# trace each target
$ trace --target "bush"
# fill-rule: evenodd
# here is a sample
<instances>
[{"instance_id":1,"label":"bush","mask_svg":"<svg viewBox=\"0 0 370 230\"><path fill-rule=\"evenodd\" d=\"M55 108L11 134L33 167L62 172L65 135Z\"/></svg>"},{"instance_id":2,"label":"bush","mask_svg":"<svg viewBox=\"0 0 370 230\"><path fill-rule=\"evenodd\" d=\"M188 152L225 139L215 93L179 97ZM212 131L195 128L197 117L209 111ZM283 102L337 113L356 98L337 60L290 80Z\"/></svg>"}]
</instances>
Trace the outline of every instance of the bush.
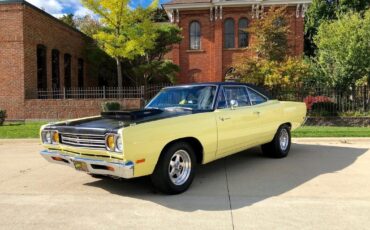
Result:
<instances>
[{"instance_id":1,"label":"bush","mask_svg":"<svg viewBox=\"0 0 370 230\"><path fill-rule=\"evenodd\" d=\"M5 120L5 119L7 116L6 110L1 110L0 108L0 126L2 126Z\"/></svg>"},{"instance_id":2,"label":"bush","mask_svg":"<svg viewBox=\"0 0 370 230\"><path fill-rule=\"evenodd\" d=\"M355 12L349 12L345 14L338 15L339 19L337 20L324 20L318 28L317 34L314 38L315 45L317 46L316 60L317 64L328 79L330 79L331 84L337 88L346 89L350 86L354 86L358 80L366 81L366 80L369 75L370 57L370 8L363 13Z\"/></svg>"},{"instance_id":3,"label":"bush","mask_svg":"<svg viewBox=\"0 0 370 230\"><path fill-rule=\"evenodd\" d=\"M331 98L330 98L326 96L307 96L304 100L304 101L306 105L308 110L311 110L313 105L316 103L325 102L332 102Z\"/></svg>"},{"instance_id":4,"label":"bush","mask_svg":"<svg viewBox=\"0 0 370 230\"><path fill-rule=\"evenodd\" d=\"M304 79L310 77L310 66L306 62L306 61L300 58L296 58L288 57L283 61L279 62L262 59L252 58L245 58L238 61L235 66L235 70L230 75L235 78L240 78L241 81L261 86L265 86L272 89L277 88L296 88L301 86Z\"/></svg>"},{"instance_id":5,"label":"bush","mask_svg":"<svg viewBox=\"0 0 370 230\"><path fill-rule=\"evenodd\" d=\"M333 102L329 101L325 101L327 102L317 102L312 105L311 114L311 115L316 116L338 116L337 108L337 104Z\"/></svg>"},{"instance_id":6,"label":"bush","mask_svg":"<svg viewBox=\"0 0 370 230\"><path fill-rule=\"evenodd\" d=\"M104 112L117 111L121 110L121 104L118 102L106 102L102 103L102 111Z\"/></svg>"}]
</instances>

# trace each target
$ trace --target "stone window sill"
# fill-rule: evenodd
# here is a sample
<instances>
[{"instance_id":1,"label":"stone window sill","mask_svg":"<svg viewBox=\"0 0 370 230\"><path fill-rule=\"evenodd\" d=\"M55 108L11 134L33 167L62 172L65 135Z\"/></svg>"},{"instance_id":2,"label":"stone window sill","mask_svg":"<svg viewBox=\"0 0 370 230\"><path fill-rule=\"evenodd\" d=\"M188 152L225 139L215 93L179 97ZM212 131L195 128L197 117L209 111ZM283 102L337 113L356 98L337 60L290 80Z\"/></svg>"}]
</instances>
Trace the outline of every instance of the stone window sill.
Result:
<instances>
[{"instance_id":1,"label":"stone window sill","mask_svg":"<svg viewBox=\"0 0 370 230\"><path fill-rule=\"evenodd\" d=\"M249 47L244 47L246 48L224 48L225 51L244 51L249 50Z\"/></svg>"},{"instance_id":2,"label":"stone window sill","mask_svg":"<svg viewBox=\"0 0 370 230\"><path fill-rule=\"evenodd\" d=\"M190 53L202 53L206 51L204 50L188 50L185 52Z\"/></svg>"}]
</instances>

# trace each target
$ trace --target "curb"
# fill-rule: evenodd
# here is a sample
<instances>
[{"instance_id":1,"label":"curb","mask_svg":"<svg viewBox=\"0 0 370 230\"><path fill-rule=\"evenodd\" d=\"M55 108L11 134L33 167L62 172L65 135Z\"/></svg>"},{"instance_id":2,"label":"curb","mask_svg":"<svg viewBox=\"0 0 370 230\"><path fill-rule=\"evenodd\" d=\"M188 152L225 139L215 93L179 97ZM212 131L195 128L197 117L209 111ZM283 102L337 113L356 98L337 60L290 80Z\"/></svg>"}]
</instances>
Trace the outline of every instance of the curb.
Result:
<instances>
[{"instance_id":1,"label":"curb","mask_svg":"<svg viewBox=\"0 0 370 230\"><path fill-rule=\"evenodd\" d=\"M314 138L292 138L292 142L295 143L338 143L370 143L370 138L368 137L320 137L316 137Z\"/></svg>"}]
</instances>

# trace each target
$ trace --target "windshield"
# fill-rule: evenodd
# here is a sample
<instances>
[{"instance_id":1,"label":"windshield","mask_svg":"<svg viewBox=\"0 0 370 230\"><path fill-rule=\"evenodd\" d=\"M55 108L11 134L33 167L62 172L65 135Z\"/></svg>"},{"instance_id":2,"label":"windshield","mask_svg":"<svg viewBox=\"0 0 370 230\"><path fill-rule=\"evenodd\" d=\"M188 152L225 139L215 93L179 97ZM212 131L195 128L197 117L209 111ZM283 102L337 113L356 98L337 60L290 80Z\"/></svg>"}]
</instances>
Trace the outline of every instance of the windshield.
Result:
<instances>
[{"instance_id":1,"label":"windshield","mask_svg":"<svg viewBox=\"0 0 370 230\"><path fill-rule=\"evenodd\" d=\"M213 102L215 97L216 91L216 86L188 86L184 87L176 87L166 88L161 91L145 108L156 108L160 109L173 108L179 108L195 110L209 110L213 109Z\"/></svg>"}]
</instances>

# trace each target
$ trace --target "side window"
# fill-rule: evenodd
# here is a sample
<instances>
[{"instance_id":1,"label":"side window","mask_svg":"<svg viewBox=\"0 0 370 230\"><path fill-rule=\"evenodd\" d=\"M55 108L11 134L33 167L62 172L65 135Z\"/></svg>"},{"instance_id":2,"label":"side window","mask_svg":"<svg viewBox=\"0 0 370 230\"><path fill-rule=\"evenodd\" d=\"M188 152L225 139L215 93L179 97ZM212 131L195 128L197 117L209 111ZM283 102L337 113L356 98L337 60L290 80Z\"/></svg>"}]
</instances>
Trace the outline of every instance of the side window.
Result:
<instances>
[{"instance_id":1,"label":"side window","mask_svg":"<svg viewBox=\"0 0 370 230\"><path fill-rule=\"evenodd\" d=\"M222 88L219 92L217 100L218 102L217 109L221 109L228 108L228 107L224 93L224 91Z\"/></svg>"},{"instance_id":2,"label":"side window","mask_svg":"<svg viewBox=\"0 0 370 230\"><path fill-rule=\"evenodd\" d=\"M251 105L249 99L246 87L242 86L225 86L224 89L225 94L226 98L226 100L230 105L231 100L235 100L237 104L237 107L249 106Z\"/></svg>"},{"instance_id":3,"label":"side window","mask_svg":"<svg viewBox=\"0 0 370 230\"><path fill-rule=\"evenodd\" d=\"M267 99L262 96L258 93L253 90L252 90L248 88L249 97L252 105L257 105L263 103L267 101Z\"/></svg>"}]
</instances>

